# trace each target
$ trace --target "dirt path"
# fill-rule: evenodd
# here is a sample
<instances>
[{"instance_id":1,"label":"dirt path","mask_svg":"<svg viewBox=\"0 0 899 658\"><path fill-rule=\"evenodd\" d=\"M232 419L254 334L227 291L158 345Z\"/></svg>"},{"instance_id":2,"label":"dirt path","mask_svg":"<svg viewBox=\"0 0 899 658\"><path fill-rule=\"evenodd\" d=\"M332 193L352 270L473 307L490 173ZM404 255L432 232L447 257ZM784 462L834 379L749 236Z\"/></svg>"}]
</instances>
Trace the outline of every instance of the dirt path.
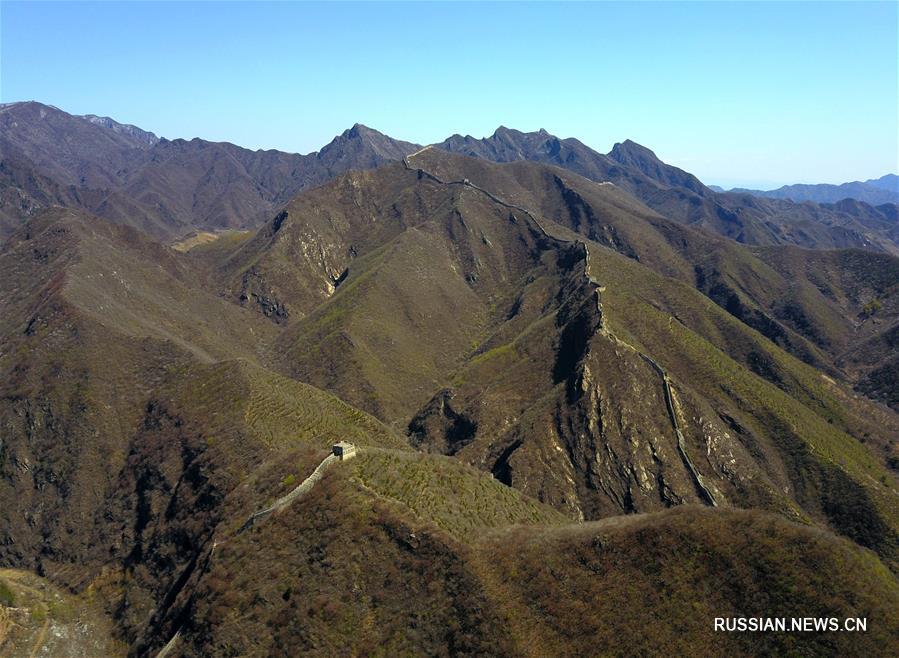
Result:
<instances>
[{"instance_id":1,"label":"dirt path","mask_svg":"<svg viewBox=\"0 0 899 658\"><path fill-rule=\"evenodd\" d=\"M14 583L16 589L24 591L30 594L34 599L34 607L40 609L44 620L32 643L32 647L28 655L31 658L35 658L44 645L46 639L46 635L50 625L50 620L48 607L45 601L46 595L45 593L23 582L21 577L14 570L0 570L0 577L9 582Z\"/></svg>"},{"instance_id":2,"label":"dirt path","mask_svg":"<svg viewBox=\"0 0 899 658\"><path fill-rule=\"evenodd\" d=\"M47 580L33 573L12 569L0 569L0 580L13 592L13 602L0 605L0 625L6 633L0 633L0 658L36 658L40 656L71 658L78 656L110 656L125 655L127 647L113 639L110 621L99 608L82 598L60 589Z\"/></svg>"}]
</instances>

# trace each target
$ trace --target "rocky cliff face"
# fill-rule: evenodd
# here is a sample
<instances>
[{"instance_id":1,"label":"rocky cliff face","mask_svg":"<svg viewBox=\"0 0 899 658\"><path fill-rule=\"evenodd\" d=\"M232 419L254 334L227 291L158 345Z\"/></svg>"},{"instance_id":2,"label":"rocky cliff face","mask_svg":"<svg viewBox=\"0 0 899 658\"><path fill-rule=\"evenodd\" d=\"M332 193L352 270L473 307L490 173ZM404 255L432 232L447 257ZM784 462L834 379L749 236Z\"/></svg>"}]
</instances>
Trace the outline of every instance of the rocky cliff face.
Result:
<instances>
[{"instance_id":1,"label":"rocky cliff face","mask_svg":"<svg viewBox=\"0 0 899 658\"><path fill-rule=\"evenodd\" d=\"M136 126L129 124L121 124L108 117L102 117L89 114L82 117L92 123L103 127L116 133L126 135L134 139L147 147L151 147L157 143L160 139L154 133L141 129Z\"/></svg>"}]
</instances>

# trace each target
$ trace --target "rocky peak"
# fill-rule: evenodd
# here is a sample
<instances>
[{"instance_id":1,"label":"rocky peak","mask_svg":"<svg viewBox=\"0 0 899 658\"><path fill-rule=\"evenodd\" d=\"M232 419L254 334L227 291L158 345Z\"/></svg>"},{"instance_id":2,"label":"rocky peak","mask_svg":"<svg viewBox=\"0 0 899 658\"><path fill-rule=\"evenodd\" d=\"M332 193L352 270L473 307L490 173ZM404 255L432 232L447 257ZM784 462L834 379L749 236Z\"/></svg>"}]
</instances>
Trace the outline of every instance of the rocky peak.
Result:
<instances>
[{"instance_id":1,"label":"rocky peak","mask_svg":"<svg viewBox=\"0 0 899 658\"><path fill-rule=\"evenodd\" d=\"M122 124L108 117L104 117L88 114L81 117L91 123L113 131L118 134L127 135L135 139L141 144L147 147L151 147L160 141L158 137L153 133L130 124Z\"/></svg>"},{"instance_id":2,"label":"rocky peak","mask_svg":"<svg viewBox=\"0 0 899 658\"><path fill-rule=\"evenodd\" d=\"M624 142L616 143L608 155L614 160L622 164L635 165L635 164L652 162L661 165L665 165L656 155L653 151L627 138Z\"/></svg>"},{"instance_id":3,"label":"rocky peak","mask_svg":"<svg viewBox=\"0 0 899 658\"><path fill-rule=\"evenodd\" d=\"M639 172L666 186L683 187L703 196L713 193L701 181L691 174L664 162L651 150L627 138L624 142L615 144L607 157L616 162Z\"/></svg>"}]
</instances>

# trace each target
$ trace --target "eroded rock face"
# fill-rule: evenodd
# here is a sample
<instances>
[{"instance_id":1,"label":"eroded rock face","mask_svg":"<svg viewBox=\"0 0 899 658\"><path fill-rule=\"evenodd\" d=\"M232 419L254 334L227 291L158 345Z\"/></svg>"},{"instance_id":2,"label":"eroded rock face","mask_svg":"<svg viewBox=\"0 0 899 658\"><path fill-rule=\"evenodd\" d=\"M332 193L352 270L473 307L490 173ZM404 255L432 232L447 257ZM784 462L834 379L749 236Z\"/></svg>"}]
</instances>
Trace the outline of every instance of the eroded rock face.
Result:
<instances>
[{"instance_id":1,"label":"eroded rock face","mask_svg":"<svg viewBox=\"0 0 899 658\"><path fill-rule=\"evenodd\" d=\"M523 388L515 370L505 373L471 367L458 376L465 384L439 392L416 414L409 426L410 440L419 448L458 456L491 471L495 477L583 521L622 513L645 512L681 504L728 504L728 500L775 500L774 488L739 442L735 441L722 422L679 382L673 382L655 361L611 333L603 321L600 284L589 273L589 254L582 244L556 243L558 276L551 291L544 293L543 328L515 340L518 353L542 353L542 377ZM516 298L509 319L517 316L530 296Z\"/></svg>"},{"instance_id":2,"label":"eroded rock face","mask_svg":"<svg viewBox=\"0 0 899 658\"><path fill-rule=\"evenodd\" d=\"M413 418L408 427L409 437L413 446L427 450L450 455L457 453L475 438L477 431L477 422L453 409L452 391L445 389L439 393Z\"/></svg>"}]
</instances>

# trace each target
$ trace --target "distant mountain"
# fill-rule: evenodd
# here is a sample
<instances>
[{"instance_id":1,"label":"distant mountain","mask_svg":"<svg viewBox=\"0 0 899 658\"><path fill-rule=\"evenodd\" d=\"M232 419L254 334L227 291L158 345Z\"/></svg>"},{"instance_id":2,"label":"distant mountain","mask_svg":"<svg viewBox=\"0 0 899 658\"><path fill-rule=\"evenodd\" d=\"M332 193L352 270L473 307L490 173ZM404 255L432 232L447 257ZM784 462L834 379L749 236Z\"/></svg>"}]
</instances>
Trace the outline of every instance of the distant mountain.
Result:
<instances>
[{"instance_id":1,"label":"distant mountain","mask_svg":"<svg viewBox=\"0 0 899 658\"><path fill-rule=\"evenodd\" d=\"M29 102L0 105L0 151L4 168L0 192L0 239L12 232L24 219L50 204L72 206L168 240L196 231L256 227L301 191L325 183L343 172L378 167L419 149L418 145L392 138L357 123L319 151L304 156L275 150L253 151L225 142L158 138L152 133L96 115L73 116L51 106ZM792 244L809 248L867 248L899 253L899 225L888 205L795 202L743 192L718 193L689 173L663 162L649 149L630 140L616 144L608 154L599 153L573 138L561 139L543 130L527 133L500 126L489 138L454 135L436 146L442 150L501 163L525 160L564 168L594 181L612 183L663 215L681 223L705 228L745 244L762 245ZM891 195L888 190L868 185L879 195Z\"/></svg>"},{"instance_id":2,"label":"distant mountain","mask_svg":"<svg viewBox=\"0 0 899 658\"><path fill-rule=\"evenodd\" d=\"M107 127L103 122L97 123L85 118L73 116L54 107L34 102L5 104L0 110L0 152L4 161L13 159L30 161L35 170L63 185L96 188L104 188L118 185L148 157L149 146L145 139Z\"/></svg>"},{"instance_id":3,"label":"distant mountain","mask_svg":"<svg viewBox=\"0 0 899 658\"><path fill-rule=\"evenodd\" d=\"M800 204L784 199L766 199L744 192L721 193L706 186L693 175L663 162L649 149L629 140L615 145L609 154L601 154L572 138L560 139L543 130L527 133L500 127L492 136L482 139L456 135L434 146L443 150L498 162L530 161L562 167L594 181L613 183L663 215L681 223L703 227L743 243L758 245L792 244L810 248L864 247L899 253L899 226L890 216L890 208L876 208L868 204L848 210L835 205Z\"/></svg>"},{"instance_id":4,"label":"distant mountain","mask_svg":"<svg viewBox=\"0 0 899 658\"><path fill-rule=\"evenodd\" d=\"M876 187L889 190L893 192L899 197L899 177L895 174L887 174L877 179L868 179L865 183Z\"/></svg>"},{"instance_id":5,"label":"distant mountain","mask_svg":"<svg viewBox=\"0 0 899 658\"><path fill-rule=\"evenodd\" d=\"M658 188L658 182L641 170L630 166L638 160L635 149L624 147L619 151L619 157L632 160L625 163L595 151L574 138L561 139L542 129L536 132L526 133L501 126L490 137L479 139L469 136L454 135L443 142L433 145L437 148L458 154L504 163L519 161L530 161L562 167L594 181L609 181L638 196L642 190Z\"/></svg>"},{"instance_id":6,"label":"distant mountain","mask_svg":"<svg viewBox=\"0 0 899 658\"><path fill-rule=\"evenodd\" d=\"M347 170L372 168L416 150L418 145L393 139L357 123L318 152L302 155L273 150L253 151L230 144L203 140L161 139L150 132L95 115L75 116L36 102L4 104L0 109L0 147L6 183L0 190L0 238L7 236L23 219L45 205L55 203L80 208L118 223L135 226L157 237L171 238L193 230L257 226L277 208L302 190L320 184ZM10 187L9 180L30 179L30 191Z\"/></svg>"},{"instance_id":7,"label":"distant mountain","mask_svg":"<svg viewBox=\"0 0 899 658\"><path fill-rule=\"evenodd\" d=\"M801 184L787 185L774 190L765 191L736 188L729 191L737 193L745 193L768 198L787 199L797 202L835 203L844 199L853 199L873 205L879 205L887 203L899 203L899 177L893 174L888 174L878 179L873 179L863 182L859 181L844 183L839 185L827 184Z\"/></svg>"}]
</instances>

